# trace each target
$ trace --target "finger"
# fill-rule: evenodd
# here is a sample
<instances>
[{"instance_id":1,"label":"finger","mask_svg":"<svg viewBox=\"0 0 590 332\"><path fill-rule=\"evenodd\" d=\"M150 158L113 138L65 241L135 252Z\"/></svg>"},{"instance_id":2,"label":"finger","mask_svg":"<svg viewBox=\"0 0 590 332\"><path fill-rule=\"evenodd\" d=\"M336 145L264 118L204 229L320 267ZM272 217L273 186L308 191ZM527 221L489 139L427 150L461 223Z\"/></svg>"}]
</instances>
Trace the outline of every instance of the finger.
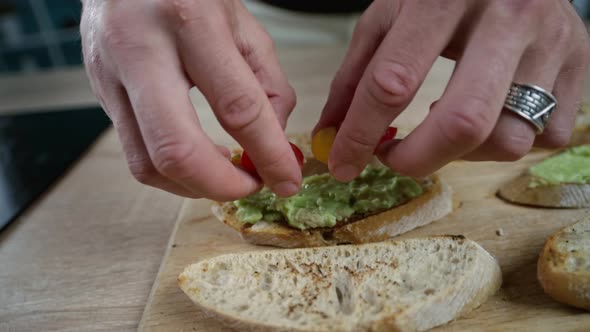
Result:
<instances>
[{"instance_id":1,"label":"finger","mask_svg":"<svg viewBox=\"0 0 590 332\"><path fill-rule=\"evenodd\" d=\"M587 69L579 67L573 69L564 69L558 76L553 91L555 96L558 101L558 106L551 116L542 135L537 136L534 145L543 148L558 148L567 145L570 139L575 123L576 115L582 103L582 91Z\"/></svg>"},{"instance_id":2,"label":"finger","mask_svg":"<svg viewBox=\"0 0 590 332\"><path fill-rule=\"evenodd\" d=\"M387 1L389 2L373 2L371 5L359 19L355 27L348 50L341 65L336 74L332 82L329 95L318 122L314 128L313 133L322 128L331 127L338 127L343 120L350 105L359 82L368 64L388 31L387 27L391 26L392 16L388 17L382 13L394 13L398 11L394 8L381 8L384 3L393 6L395 2Z\"/></svg>"},{"instance_id":3,"label":"finger","mask_svg":"<svg viewBox=\"0 0 590 332\"><path fill-rule=\"evenodd\" d=\"M461 18L461 8L458 2L452 2L447 11L437 11L438 15L434 16L424 8L425 2L420 1L408 3L401 11L392 28L388 33L367 68L357 88L349 109L336 137L330 156L329 166L335 177L342 181L349 181L358 175L370 160L377 144L391 122L410 102L436 59L451 37ZM422 22L430 22L426 25L416 25L415 21Z\"/></svg>"},{"instance_id":4,"label":"finger","mask_svg":"<svg viewBox=\"0 0 590 332\"><path fill-rule=\"evenodd\" d=\"M559 48L567 49L569 45L569 54L557 77L554 87L553 92L556 97L558 104L556 109L551 116L543 134L537 137L535 141L536 146L548 148L556 148L564 146L569 143L570 138L575 122L576 114L581 105L583 84L590 65L590 41L587 30L585 26L578 15L568 3L563 8L565 17L563 22L569 22L573 28L570 35L564 32L562 27L561 34L556 34L566 38L562 38L560 44L568 44Z\"/></svg>"},{"instance_id":5,"label":"finger","mask_svg":"<svg viewBox=\"0 0 590 332\"><path fill-rule=\"evenodd\" d=\"M151 186L156 187L177 195L192 198L199 198L200 196L166 178L160 174L158 172L152 163L144 143L126 92L123 86L113 83L101 90L101 100L105 109L113 123L113 125L119 136L129 169L135 179L141 183Z\"/></svg>"},{"instance_id":6,"label":"finger","mask_svg":"<svg viewBox=\"0 0 590 332\"><path fill-rule=\"evenodd\" d=\"M513 113L509 110L504 109L498 120L494 129L490 135L484 143L474 150L461 157L462 160L477 161L511 161L518 160L530 150L533 144L535 136L535 131L528 123L519 116Z\"/></svg>"},{"instance_id":7,"label":"finger","mask_svg":"<svg viewBox=\"0 0 590 332\"><path fill-rule=\"evenodd\" d=\"M243 9L245 12L243 16L243 28L241 27L237 42L241 53L262 87L273 108L282 127L286 128L287 120L296 105L296 96L294 91L281 68L275 52L274 44L271 38L261 25L248 13L246 9Z\"/></svg>"},{"instance_id":8,"label":"finger","mask_svg":"<svg viewBox=\"0 0 590 332\"><path fill-rule=\"evenodd\" d=\"M399 144L389 149L380 156L383 162L402 173L415 176L426 176L451 161L473 150L487 139L496 124L510 84L530 38L528 30L514 28L513 17L493 15L484 15L480 24L482 28L475 31L443 95L433 110L418 127Z\"/></svg>"},{"instance_id":9,"label":"finger","mask_svg":"<svg viewBox=\"0 0 590 332\"><path fill-rule=\"evenodd\" d=\"M126 63L122 72L123 82L127 90L147 150L154 166L159 173L200 196L222 201L233 200L247 195L259 189L259 183L246 173L234 167L209 139L202 130L190 101L188 92L190 85L182 71L173 47L160 47L157 52L143 53L140 61Z\"/></svg>"},{"instance_id":10,"label":"finger","mask_svg":"<svg viewBox=\"0 0 590 332\"><path fill-rule=\"evenodd\" d=\"M266 184L278 195L287 196L294 194L299 190L301 179L301 170L288 142L271 104L252 71L238 50L231 34L227 27L214 22L210 25L187 25L179 33L182 57L188 73L192 80L204 94L211 105L216 116L225 130L238 141L251 158L259 174ZM204 43L208 47L201 47Z\"/></svg>"},{"instance_id":11,"label":"finger","mask_svg":"<svg viewBox=\"0 0 590 332\"><path fill-rule=\"evenodd\" d=\"M476 149L462 158L466 160L479 161L483 160L512 161L520 159L532 148L536 135L536 128L525 119L509 110L504 109L493 131L484 143ZM532 45L524 54L514 77L513 81L522 84L530 84L538 86L547 91L552 91L563 58L562 54L558 50L550 51L545 40ZM562 122L564 113L557 109L552 116Z\"/></svg>"},{"instance_id":12,"label":"finger","mask_svg":"<svg viewBox=\"0 0 590 332\"><path fill-rule=\"evenodd\" d=\"M227 158L231 158L231 154L230 150L226 147L221 145L216 145L217 149L223 156Z\"/></svg>"}]
</instances>

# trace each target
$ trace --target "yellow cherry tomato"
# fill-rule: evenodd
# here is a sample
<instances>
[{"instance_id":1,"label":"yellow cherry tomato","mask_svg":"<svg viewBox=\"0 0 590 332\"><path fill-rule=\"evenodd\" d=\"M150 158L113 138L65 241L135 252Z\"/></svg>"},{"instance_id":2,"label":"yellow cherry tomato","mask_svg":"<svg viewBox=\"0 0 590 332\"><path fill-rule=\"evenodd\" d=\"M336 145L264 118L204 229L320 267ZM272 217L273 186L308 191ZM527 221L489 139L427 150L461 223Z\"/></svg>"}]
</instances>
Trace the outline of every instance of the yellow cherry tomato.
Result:
<instances>
[{"instance_id":1,"label":"yellow cherry tomato","mask_svg":"<svg viewBox=\"0 0 590 332\"><path fill-rule=\"evenodd\" d=\"M337 130L333 127L328 127L320 130L313 136L311 146L312 152L315 158L319 161L327 165L331 149L336 136Z\"/></svg>"},{"instance_id":2,"label":"yellow cherry tomato","mask_svg":"<svg viewBox=\"0 0 590 332\"><path fill-rule=\"evenodd\" d=\"M231 161L234 166L241 166L241 155L239 154L235 154L231 157Z\"/></svg>"}]
</instances>

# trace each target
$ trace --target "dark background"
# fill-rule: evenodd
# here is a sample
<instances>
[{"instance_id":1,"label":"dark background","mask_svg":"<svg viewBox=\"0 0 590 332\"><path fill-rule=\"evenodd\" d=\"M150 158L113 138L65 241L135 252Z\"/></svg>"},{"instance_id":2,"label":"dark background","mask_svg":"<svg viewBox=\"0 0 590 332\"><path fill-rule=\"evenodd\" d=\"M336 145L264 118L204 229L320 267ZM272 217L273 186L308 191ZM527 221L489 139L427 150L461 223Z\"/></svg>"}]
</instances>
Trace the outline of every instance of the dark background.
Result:
<instances>
[{"instance_id":1,"label":"dark background","mask_svg":"<svg viewBox=\"0 0 590 332\"><path fill-rule=\"evenodd\" d=\"M79 24L81 8L80 0L0 0L0 72L34 71L57 67L72 66L79 66L82 62L80 45Z\"/></svg>"}]
</instances>

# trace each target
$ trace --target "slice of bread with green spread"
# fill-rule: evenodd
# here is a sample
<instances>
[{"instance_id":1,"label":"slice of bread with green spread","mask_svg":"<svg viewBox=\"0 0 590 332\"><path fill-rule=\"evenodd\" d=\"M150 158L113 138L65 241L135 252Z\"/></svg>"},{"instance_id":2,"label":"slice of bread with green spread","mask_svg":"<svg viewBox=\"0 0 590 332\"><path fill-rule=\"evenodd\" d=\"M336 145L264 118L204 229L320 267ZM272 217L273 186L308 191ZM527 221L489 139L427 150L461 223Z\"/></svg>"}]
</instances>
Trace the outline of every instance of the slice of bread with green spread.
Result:
<instances>
[{"instance_id":1,"label":"slice of bread with green spread","mask_svg":"<svg viewBox=\"0 0 590 332\"><path fill-rule=\"evenodd\" d=\"M423 331L449 322L469 312L483 303L498 290L501 284L501 270L495 259L478 244L461 236L441 236L370 244L294 249L279 249L222 255L187 266L178 279L181 288L195 304L206 313L240 331Z\"/></svg>"},{"instance_id":2,"label":"slice of bread with green spread","mask_svg":"<svg viewBox=\"0 0 590 332\"><path fill-rule=\"evenodd\" d=\"M450 186L436 175L423 179L414 179L401 177L394 179L388 178L392 174L388 173L382 181L389 183L411 183L407 185L419 188L419 193L401 197L395 204L368 212L351 214L327 225L311 221L312 217L317 217L318 211L328 209L330 202L325 203L333 193L328 189L315 192L318 199L317 207L304 211L303 224L300 228L293 220L287 220L284 214L271 221L265 219L249 222L240 217L239 202L215 202L212 207L214 215L220 220L240 233L246 241L255 244L283 247L306 247L381 241L425 225L442 218L453 210L453 195ZM300 146L307 160L302 172L306 179L322 174L324 181L336 181L328 178L326 166L311 158L308 139L298 137L294 141ZM364 199L368 205L383 199L389 199L398 192L394 190L388 191L384 194L375 189L382 184L369 183ZM375 171L369 175L380 174L378 162L374 161L371 166ZM332 208L333 212L339 213L338 209ZM313 227L306 224L319 224ZM359 186L368 184L362 182ZM337 187L341 184L332 184ZM315 206L315 201L310 205Z\"/></svg>"},{"instance_id":3,"label":"slice of bread with green spread","mask_svg":"<svg viewBox=\"0 0 590 332\"><path fill-rule=\"evenodd\" d=\"M557 301L580 308L590 310L590 215L582 220L559 231L548 239L540 255L538 263L538 278L545 292Z\"/></svg>"},{"instance_id":4,"label":"slice of bread with green spread","mask_svg":"<svg viewBox=\"0 0 590 332\"><path fill-rule=\"evenodd\" d=\"M585 208L590 207L590 143L563 150L532 166L519 176L505 184L499 189L498 196L510 202L519 204L544 207L563 208Z\"/></svg>"}]
</instances>

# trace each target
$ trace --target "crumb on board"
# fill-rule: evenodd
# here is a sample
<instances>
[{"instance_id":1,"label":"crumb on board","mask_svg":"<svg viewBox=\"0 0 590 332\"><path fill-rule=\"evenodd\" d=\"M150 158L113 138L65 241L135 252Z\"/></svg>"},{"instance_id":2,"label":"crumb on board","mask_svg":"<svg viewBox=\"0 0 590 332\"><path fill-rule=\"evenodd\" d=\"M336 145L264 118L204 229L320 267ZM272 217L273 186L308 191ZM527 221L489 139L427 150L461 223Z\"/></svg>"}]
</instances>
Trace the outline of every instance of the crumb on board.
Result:
<instances>
[{"instance_id":1,"label":"crumb on board","mask_svg":"<svg viewBox=\"0 0 590 332\"><path fill-rule=\"evenodd\" d=\"M495 232L497 236L503 236L504 234L504 232L502 228L497 228Z\"/></svg>"}]
</instances>

